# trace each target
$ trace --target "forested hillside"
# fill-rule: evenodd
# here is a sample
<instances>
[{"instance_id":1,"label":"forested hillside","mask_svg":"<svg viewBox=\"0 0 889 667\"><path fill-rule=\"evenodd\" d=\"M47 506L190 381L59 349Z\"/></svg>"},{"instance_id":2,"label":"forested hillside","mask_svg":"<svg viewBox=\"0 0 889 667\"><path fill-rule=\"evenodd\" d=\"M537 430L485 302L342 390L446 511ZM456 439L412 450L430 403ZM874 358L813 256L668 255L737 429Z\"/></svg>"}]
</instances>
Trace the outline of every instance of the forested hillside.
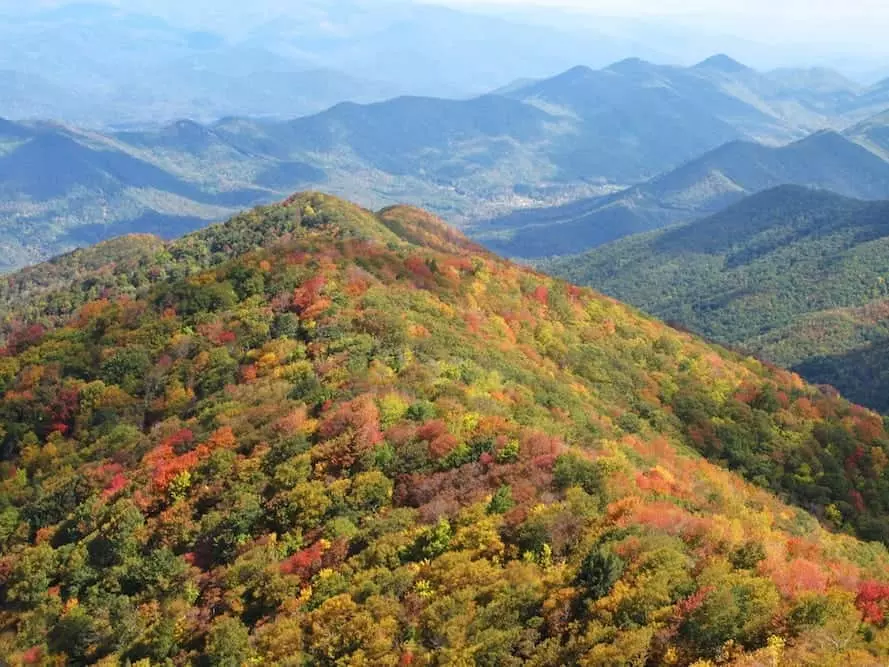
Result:
<instances>
[{"instance_id":1,"label":"forested hillside","mask_svg":"<svg viewBox=\"0 0 889 667\"><path fill-rule=\"evenodd\" d=\"M795 187L780 187L749 198L719 214L691 224L628 238L583 255L555 260L544 265L547 270L577 282L593 286L667 320L676 322L722 343L731 344L802 373L810 381L834 385L847 397L885 412L889 409L889 381L881 359L889 338L886 321L889 269L889 202L864 202Z\"/></svg>"},{"instance_id":2,"label":"forested hillside","mask_svg":"<svg viewBox=\"0 0 889 667\"><path fill-rule=\"evenodd\" d=\"M171 243L147 237L126 238L3 278L0 366L0 652L11 665L69 663L352 665L880 664L889 656L889 552L889 529L889 437L881 417L803 382L798 376L701 342L596 293L539 274L488 254L422 210L398 207L374 214L329 197L307 193Z\"/></svg>"}]
</instances>

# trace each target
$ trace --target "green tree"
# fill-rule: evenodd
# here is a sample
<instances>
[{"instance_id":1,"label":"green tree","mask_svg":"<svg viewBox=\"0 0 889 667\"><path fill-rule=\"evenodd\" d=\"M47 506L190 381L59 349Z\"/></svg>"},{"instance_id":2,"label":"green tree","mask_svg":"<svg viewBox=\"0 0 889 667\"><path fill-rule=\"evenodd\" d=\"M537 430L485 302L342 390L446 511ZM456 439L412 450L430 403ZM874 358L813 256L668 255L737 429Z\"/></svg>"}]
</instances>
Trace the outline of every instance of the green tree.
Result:
<instances>
[{"instance_id":1,"label":"green tree","mask_svg":"<svg viewBox=\"0 0 889 667\"><path fill-rule=\"evenodd\" d=\"M252 652L248 628L238 619L228 616L224 616L214 620L209 630L206 641L205 654L209 663L214 667L241 667L251 658Z\"/></svg>"},{"instance_id":2,"label":"green tree","mask_svg":"<svg viewBox=\"0 0 889 667\"><path fill-rule=\"evenodd\" d=\"M577 580L583 587L587 596L593 599L599 599L608 595L623 573L625 566L624 560L609 551L598 547L590 553L584 560L578 573Z\"/></svg>"}]
</instances>

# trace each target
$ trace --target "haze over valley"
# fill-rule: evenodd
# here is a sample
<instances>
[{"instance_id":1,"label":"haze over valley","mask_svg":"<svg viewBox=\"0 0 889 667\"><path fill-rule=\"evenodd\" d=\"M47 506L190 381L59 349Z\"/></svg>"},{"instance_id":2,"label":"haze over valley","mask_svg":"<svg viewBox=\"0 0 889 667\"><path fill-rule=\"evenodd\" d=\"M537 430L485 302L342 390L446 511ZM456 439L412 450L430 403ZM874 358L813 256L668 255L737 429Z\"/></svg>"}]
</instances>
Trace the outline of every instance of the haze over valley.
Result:
<instances>
[{"instance_id":1,"label":"haze over valley","mask_svg":"<svg viewBox=\"0 0 889 667\"><path fill-rule=\"evenodd\" d=\"M9 269L125 232L150 232L172 237L256 203L276 201L294 190L313 188L343 195L372 208L403 201L431 209L497 250L513 256L536 257L575 251L618 237L713 212L749 193L784 183L826 188L845 195L879 199L886 191L886 118L882 105L889 105L889 88L863 87L827 70L760 73L722 54L688 67L658 65L634 58L598 70L579 65L547 79L525 80L481 96L458 99L406 96L368 104L344 102L318 113L288 120L235 116L204 123L191 119L131 129L95 129L53 119L0 123L0 187L5 197L0 213L0 267Z\"/></svg>"}]
</instances>

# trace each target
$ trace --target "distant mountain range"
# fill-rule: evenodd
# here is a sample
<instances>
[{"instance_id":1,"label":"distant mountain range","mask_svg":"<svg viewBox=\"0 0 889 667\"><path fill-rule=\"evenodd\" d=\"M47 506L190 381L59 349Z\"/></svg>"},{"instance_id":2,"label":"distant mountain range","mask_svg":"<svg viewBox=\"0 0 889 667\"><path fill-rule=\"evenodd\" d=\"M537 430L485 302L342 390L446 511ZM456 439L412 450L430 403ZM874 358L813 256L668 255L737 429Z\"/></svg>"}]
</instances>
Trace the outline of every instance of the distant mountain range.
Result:
<instances>
[{"instance_id":1,"label":"distant mountain range","mask_svg":"<svg viewBox=\"0 0 889 667\"><path fill-rule=\"evenodd\" d=\"M282 51L277 44L229 40L218 34L190 30L154 17L100 4L74 4L25 16L5 17L0 22L0 116L21 119L52 117L95 127L166 122L183 116L209 122L230 114L288 117L316 112L344 100L376 101L404 92L405 87L373 77L350 74L326 64L322 59Z\"/></svg>"},{"instance_id":2,"label":"distant mountain range","mask_svg":"<svg viewBox=\"0 0 889 667\"><path fill-rule=\"evenodd\" d=\"M528 188L543 182L562 184L574 182L624 184L641 181L732 140L747 139L778 145L827 126L842 127L852 122L855 84L847 82L842 103L850 108L841 110L836 95L838 74L822 73L830 83L808 89L794 99L785 86L722 55L690 68L664 66L628 59L599 71L579 66L549 79L520 82L492 94L463 101L405 97L369 105L339 105L321 114L285 123L255 121L247 136L249 147L285 157L309 153L325 156L353 155L371 167L399 175L420 171L448 184L463 176L472 176L504 156L517 172L524 162L530 169L526 182L515 180L522 174L509 174L503 182ZM233 134L244 134L245 121L238 119L236 130L225 120L216 129ZM791 76L786 71L777 77L782 82ZM835 101L830 112L825 111L829 100ZM754 99L753 88L762 94ZM500 164L499 172L511 167Z\"/></svg>"},{"instance_id":3,"label":"distant mountain range","mask_svg":"<svg viewBox=\"0 0 889 667\"><path fill-rule=\"evenodd\" d=\"M521 79L543 79L580 62L599 68L629 54L635 57L616 70L588 77L606 94L599 101L621 116L627 93L617 74L636 76L648 89L640 101L657 103L658 107L635 107L635 114L653 113L658 121L672 121L671 108L691 112L681 102L704 75L714 84L707 103L720 108L716 115L749 113L731 100L759 108L762 118L748 119L753 130L778 115L779 123L811 129L822 128L822 118L858 112L862 104L876 114L889 96L889 82L866 90L829 69L787 69L762 75L721 56L689 70L661 67L654 73L640 58L662 62L691 62L674 38L658 42L653 32L644 39L628 39L627 26L613 26L607 21L541 22L539 18L515 16L510 19L416 2L341 0L335 3L303 0L296 11L285 6L244 7L235 12L220 12L207 3L167 10L133 2L125 4L69 3L61 7L0 8L0 116L15 119L55 118L95 128L155 124L187 117L207 124L226 116L258 116L282 119L315 113L343 101L367 103L403 94L463 98L480 95ZM635 162L651 176L670 165L644 163L640 154ZM241 25L219 24L222 14L251 16ZM565 91L540 90L557 100ZM712 127L705 121L698 130L705 136ZM687 159L701 151L688 146Z\"/></svg>"},{"instance_id":4,"label":"distant mountain range","mask_svg":"<svg viewBox=\"0 0 889 667\"><path fill-rule=\"evenodd\" d=\"M494 250L512 256L535 258L567 254L604 244L625 236L712 214L754 193L785 184L814 187L861 199L889 199L889 164L878 143L889 115L852 129L847 138L833 131L823 131L785 146L771 147L747 141L730 142L654 179L609 196L593 198L554 208L520 211L479 226L475 235Z\"/></svg>"},{"instance_id":5,"label":"distant mountain range","mask_svg":"<svg viewBox=\"0 0 889 667\"><path fill-rule=\"evenodd\" d=\"M434 210L502 253L530 257L575 252L626 234L708 214L753 192L784 183L821 187L859 198L889 197L889 169L886 162L886 115L862 121L859 116L874 105L874 94L825 69L759 73L727 57L714 56L691 68L660 66L636 59L623 61L599 71L577 66L555 77L518 82L498 93L460 100L404 96L371 104L341 103L323 112L286 121L231 116L210 124L185 119L162 127L99 131L44 122L0 124L0 164L4 202L0 208L0 271L125 232L153 231L172 237L251 204L277 200L294 190L312 187L354 199L373 208L404 201ZM249 51L229 62L228 76L242 77L255 92L275 80L294 95L302 94L286 75L265 80L251 75L252 57L262 61L262 52ZM845 138L829 130L808 136L822 127L851 127ZM566 208L534 209L570 203ZM150 76L138 85L151 87Z\"/></svg>"},{"instance_id":6,"label":"distant mountain range","mask_svg":"<svg viewBox=\"0 0 889 667\"><path fill-rule=\"evenodd\" d=\"M211 3L187 2L183 8L166 10L144 2L140 13L132 1L123 6L93 3L71 3L56 8L0 8L0 116L17 119L56 118L93 127L169 122L182 116L209 123L228 115L256 115L281 119L315 113L342 101L371 102L402 94L464 97L481 94L522 76L542 77L569 67L579 61L604 65L627 53L659 59L669 55L589 28L561 29L414 2L339 0L335 3L303 0L296 7L260 5L220 10ZM224 15L250 17L242 24L219 24Z\"/></svg>"},{"instance_id":7,"label":"distant mountain range","mask_svg":"<svg viewBox=\"0 0 889 667\"><path fill-rule=\"evenodd\" d=\"M889 201L865 202L795 186L782 186L750 197L720 213L692 223L627 238L575 257L567 257L542 264L548 272L594 287L653 314L802 373L809 381L832 384L850 399L884 411L889 410L889 376L885 363L889 340Z\"/></svg>"}]
</instances>

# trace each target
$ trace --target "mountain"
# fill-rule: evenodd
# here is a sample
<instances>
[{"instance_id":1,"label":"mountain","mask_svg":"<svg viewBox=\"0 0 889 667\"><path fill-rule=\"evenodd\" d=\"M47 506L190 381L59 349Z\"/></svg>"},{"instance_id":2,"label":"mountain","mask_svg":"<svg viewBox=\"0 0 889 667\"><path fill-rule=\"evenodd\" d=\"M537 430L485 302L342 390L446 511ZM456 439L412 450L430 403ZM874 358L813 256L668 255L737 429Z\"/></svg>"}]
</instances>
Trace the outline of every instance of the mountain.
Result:
<instances>
[{"instance_id":1,"label":"mountain","mask_svg":"<svg viewBox=\"0 0 889 667\"><path fill-rule=\"evenodd\" d=\"M857 129L850 132L851 140L831 131L820 132L782 147L771 147L749 142L731 142L665 174L616 194L575 202L561 207L521 211L477 225L473 235L496 251L519 257L542 257L568 254L607 243L625 236L703 217L716 212L752 194L782 185L797 185L828 190L846 196L865 199L889 199L889 163L867 144L880 140L878 125L872 130Z\"/></svg>"},{"instance_id":2,"label":"mountain","mask_svg":"<svg viewBox=\"0 0 889 667\"><path fill-rule=\"evenodd\" d=\"M641 61L619 63L606 70L596 71L583 67L576 68L556 77L514 91L511 96L537 105L546 110L563 116L572 128L561 137L557 149L561 153L558 166L566 176L596 178L627 182L682 161L739 135L738 131L701 105L691 103L669 85L654 85L638 79L635 69L657 69Z\"/></svg>"},{"instance_id":3,"label":"mountain","mask_svg":"<svg viewBox=\"0 0 889 667\"><path fill-rule=\"evenodd\" d=\"M624 235L703 215L757 190L787 182L829 188L854 197L884 197L884 165L870 142L849 135L865 147L848 144L829 131L779 150L774 146L844 120L820 96L832 96L839 85L828 73L810 74L812 88L786 83L793 76L760 73L725 56L716 56L690 68L655 65L639 59L624 60L600 71L578 66L553 77L533 80L493 94L457 100L407 95L365 105L346 101L319 113L290 120L233 116L201 124L200 119L239 109L276 115L281 108L299 109L347 94L339 76L329 70L296 71L314 62L306 53L279 54L269 46L220 44L210 35L178 35L189 44L200 43L199 53L178 49L172 72L161 60L147 62L125 96L141 96L140 109L182 101L181 111L198 106L197 118L147 127L120 113L115 131L33 121L18 124L28 132L40 128L41 138L31 143L0 140L0 157L11 176L0 217L1 271L24 265L84 244L126 232L159 232L168 237L233 213L238 207L276 200L297 188L316 187L375 208L402 202L429 208L504 253L532 257L577 251ZM153 34L168 28L108 8L62 14L82 31L105 19ZM83 88L74 97L85 103L103 104L115 88L96 82L104 92ZM64 155L73 159L71 170L59 166ZM542 213L536 209L567 204L571 206ZM287 61L282 70L271 69L281 57ZM763 140L768 146L751 146L752 139ZM41 187L24 182L40 178ZM192 81L182 87L177 76ZM17 175L22 164L29 175ZM499 219L519 209L518 216Z\"/></svg>"},{"instance_id":4,"label":"mountain","mask_svg":"<svg viewBox=\"0 0 889 667\"><path fill-rule=\"evenodd\" d=\"M182 117L210 122L228 114L286 118L312 113L342 101L371 102L400 94L463 98L498 89L520 78L542 79L581 63L598 68L628 56L662 62L689 62L717 40L694 29L666 25L662 19L633 21L565 15L548 6L543 14L501 10L498 16L468 4L465 10L400 0L301 1L297 7L272 0L219 8L214 2L192 2L37 3L29 10L9 1L0 10L0 70L14 71L34 84L24 95L12 95L0 86L0 115L18 120L50 117L92 127L169 123ZM647 75L648 90L639 98L709 118L708 107L723 121L726 113L745 125L745 136L762 140L779 133L785 140L800 138L799 128L809 131L836 126L839 118L858 121L889 106L885 88L837 90L839 76L785 70L772 77L744 67L725 55L707 59L701 66ZM747 55L773 50L723 36L718 41ZM709 89L705 106L688 105L686 85L698 86L703 82ZM692 157L689 153L675 163L654 165L647 177ZM675 123L675 117L655 107L656 119ZM820 43L818 59L829 60ZM645 170L645 163L634 159L634 167ZM577 154L575 164L591 159Z\"/></svg>"},{"instance_id":5,"label":"mountain","mask_svg":"<svg viewBox=\"0 0 889 667\"><path fill-rule=\"evenodd\" d=\"M167 122L183 116L210 122L228 114L257 115L285 118L317 112L343 101L376 101L405 91L401 86L336 70L317 57L283 53L274 43L256 46L204 31L195 31L149 15L104 5L73 5L3 22L0 31L0 71L10 70L9 74L0 73L0 115L16 119L53 118L94 127ZM94 40L96 34L104 35L102 40Z\"/></svg>"},{"instance_id":6,"label":"mountain","mask_svg":"<svg viewBox=\"0 0 889 667\"><path fill-rule=\"evenodd\" d=\"M238 208L270 197L269 190L241 182L225 182L220 177L209 188L196 181L183 162L177 162L178 173L123 147L108 137L50 124L23 125L6 121L0 124L0 193L4 202L0 209L0 270L6 270L42 259L49 255L92 243L128 231L160 234L170 238L226 217ZM225 154L201 143L202 128L191 124L179 124L175 133L162 133L164 139L204 157L203 165L195 156L196 169L222 169ZM162 150L160 138L156 147Z\"/></svg>"},{"instance_id":7,"label":"mountain","mask_svg":"<svg viewBox=\"0 0 889 667\"><path fill-rule=\"evenodd\" d=\"M351 194L371 203L390 204L404 196L461 214L488 201L496 203L502 191L512 196L515 181L532 182L545 179L546 163L532 152L545 142L549 116L540 110L506 98L489 96L465 101L405 97L374 105L343 104L317 115L286 122L228 119L209 126L186 120L158 128L103 133L54 124L1 122L0 132L0 189L5 197L0 213L1 270L7 270L121 233L149 232L171 237L232 214L237 208L263 201L274 201L297 187L315 184ZM579 186L567 185L557 190L561 194Z\"/></svg>"},{"instance_id":8,"label":"mountain","mask_svg":"<svg viewBox=\"0 0 889 667\"><path fill-rule=\"evenodd\" d=\"M143 236L118 239L9 276L4 280L0 401L0 651L12 664L126 662L399 665L460 661L469 664L686 664L718 658L725 664L871 664L886 660L887 549L842 533L889 541L889 441L882 418L784 372L699 341L586 289L577 288L494 257L423 211L398 206L374 214L329 197L307 193L169 243Z\"/></svg>"},{"instance_id":9,"label":"mountain","mask_svg":"<svg viewBox=\"0 0 889 667\"><path fill-rule=\"evenodd\" d=\"M317 113L345 100L368 102L384 99L401 91L393 85L361 81L342 73L326 69L287 71L280 66L275 70L255 71L240 76L206 70L176 70L175 76L165 76L165 70L131 88L116 91L109 105L119 108L140 102L138 110L130 115L121 114L113 121L117 126L130 124L143 125L145 117L165 121L185 117L210 123L227 116L236 115L283 118Z\"/></svg>"},{"instance_id":10,"label":"mountain","mask_svg":"<svg viewBox=\"0 0 889 667\"><path fill-rule=\"evenodd\" d=\"M317 115L288 122L258 122L245 119L227 119L213 127L231 143L253 153L273 155L276 159L314 163L326 170L330 188L369 203L380 203L381 182L393 193L414 195L411 203L426 205L460 222L485 216L481 208L497 211L538 202L566 201L587 194L600 195L676 165L731 140L755 137L777 142L806 134L808 128L764 111L724 90L726 73L654 65L635 59L598 71L578 66L554 77L511 86L499 93L460 101L406 96L370 105L343 104Z\"/></svg>"},{"instance_id":11,"label":"mountain","mask_svg":"<svg viewBox=\"0 0 889 667\"><path fill-rule=\"evenodd\" d=\"M0 8L0 70L14 70L35 83L31 96L0 94L0 115L16 119L55 118L93 127L170 122L182 116L209 122L230 114L285 118L314 113L342 101L371 102L402 94L459 97L478 95L524 76L542 77L582 61L603 65L630 51L646 57L666 57L663 53L588 29L560 29L413 2L301 2L298 8L266 3L224 8L190 1L189 7L161 8L155 3L127 3L126 7L107 4L71 4L61 7L39 7L30 12ZM52 95L52 86L60 87L66 94Z\"/></svg>"},{"instance_id":12,"label":"mountain","mask_svg":"<svg viewBox=\"0 0 889 667\"><path fill-rule=\"evenodd\" d=\"M597 288L668 320L797 371L811 381L837 386L850 399L889 412L889 379L877 361L889 338L885 315L889 267L884 259L889 245L889 202L862 202L830 193L786 186L755 195L711 217L661 231L630 237L579 256L560 259L545 264L548 271Z\"/></svg>"},{"instance_id":13,"label":"mountain","mask_svg":"<svg viewBox=\"0 0 889 667\"><path fill-rule=\"evenodd\" d=\"M719 119L743 130L752 139L771 141L796 138L813 131L848 124L845 114L860 113L861 100L872 92L827 69L789 69L761 72L720 53L690 67L653 64L637 58L626 59L597 72L580 68L575 74L583 73L587 90L584 99L563 91L557 102L566 103L576 110L590 107L598 111L631 106L633 97L642 94L660 94L662 103L684 105L685 111ZM656 108L653 112L671 124L677 120ZM548 88L545 82L527 87L532 91Z\"/></svg>"},{"instance_id":14,"label":"mountain","mask_svg":"<svg viewBox=\"0 0 889 667\"><path fill-rule=\"evenodd\" d=\"M0 140L4 145L4 150L7 151L15 147L23 140L28 139L34 136L34 130L25 125L13 122L0 118Z\"/></svg>"},{"instance_id":15,"label":"mountain","mask_svg":"<svg viewBox=\"0 0 889 667\"><path fill-rule=\"evenodd\" d=\"M780 86L787 94L807 96L812 104L833 105L850 104L865 89L862 85L829 68L817 67L809 68L780 68L767 73L768 78ZM822 100L819 96L827 96L827 100Z\"/></svg>"},{"instance_id":16,"label":"mountain","mask_svg":"<svg viewBox=\"0 0 889 667\"><path fill-rule=\"evenodd\" d=\"M851 107L854 116L860 120L884 112L889 104L889 77L871 86L863 91L859 97Z\"/></svg>"},{"instance_id":17,"label":"mountain","mask_svg":"<svg viewBox=\"0 0 889 667\"><path fill-rule=\"evenodd\" d=\"M850 118L862 112L858 109L861 97L866 92L864 88L835 71L824 68L786 68L763 72L755 70L724 55L718 55L701 62L692 69L697 73L708 77L725 93L748 103L770 116L808 131L814 131L827 128L840 129L850 122Z\"/></svg>"},{"instance_id":18,"label":"mountain","mask_svg":"<svg viewBox=\"0 0 889 667\"><path fill-rule=\"evenodd\" d=\"M865 120L847 130L846 135L863 146L889 161L889 110Z\"/></svg>"},{"instance_id":19,"label":"mountain","mask_svg":"<svg viewBox=\"0 0 889 667\"><path fill-rule=\"evenodd\" d=\"M448 157L437 152L446 145L458 160L456 176L449 171L455 166L447 163L445 182L461 190L479 185L458 180L466 173L458 164L469 153L474 163L486 153L506 157L505 163L486 171L487 183L525 187L534 183L593 186L634 184L678 167L732 141L755 141L775 148L824 130L846 128L857 115L843 110L863 93L837 74L824 70L758 72L725 56L716 56L689 68L653 64L634 57L597 71L580 65L548 78L535 78L524 84L516 82L491 94L459 101L410 96L368 105L344 104L314 116L293 121L264 123L256 134L274 141L278 152L304 160L309 153L345 168L380 167L388 174L402 175L404 154L409 162L420 151L433 170ZM362 162L356 165L342 164L355 156ZM852 150L827 145L823 149ZM397 142L387 153L387 142Z\"/></svg>"},{"instance_id":20,"label":"mountain","mask_svg":"<svg viewBox=\"0 0 889 667\"><path fill-rule=\"evenodd\" d=\"M240 133L227 135L225 123L219 129L230 141L250 150L286 158L307 154L332 154L346 150L362 163L394 175L423 175L435 180L442 178L456 178L480 167L486 167L509 151L529 149L547 138L546 123L552 119L548 114L516 101L496 96L484 96L466 101L405 97L371 105L344 103L320 114L282 124L269 124L269 136L258 143ZM483 152L475 148L480 143L491 150ZM470 161L464 168L460 166L461 157ZM437 168L447 171L442 177L434 172Z\"/></svg>"},{"instance_id":21,"label":"mountain","mask_svg":"<svg viewBox=\"0 0 889 667\"><path fill-rule=\"evenodd\" d=\"M364 79L319 64L313 59L288 58L265 49L233 45L223 45L216 48L198 51L145 72L139 80L116 88L111 99L102 102L116 108L134 107L132 112L119 115L114 121L115 126L144 123L145 118L165 120L185 117L211 124L225 116L240 115L267 118L289 118L317 113L343 101L372 102L392 97L404 91L402 87L368 78Z\"/></svg>"},{"instance_id":22,"label":"mountain","mask_svg":"<svg viewBox=\"0 0 889 667\"><path fill-rule=\"evenodd\" d=\"M339 2L334 6L322 1L286 16L269 14L266 21L251 30L247 44L270 45L285 53L310 54L325 65L364 79L382 79L399 84L406 92L416 96L463 97L482 94L524 77L541 78L581 62L603 66L629 53L646 58L669 59L670 55L632 39L611 34L594 26L548 26L534 19L502 17L467 6L468 11L429 3L401 2Z\"/></svg>"},{"instance_id":23,"label":"mountain","mask_svg":"<svg viewBox=\"0 0 889 667\"><path fill-rule=\"evenodd\" d=\"M510 96L578 120L578 130L563 137L563 147L567 154L560 166L571 173L587 176L606 176L612 180L637 181L677 165L733 139L746 138L776 142L799 138L811 130L823 127L827 119L794 118L746 90L749 80L762 81L764 76L722 55L690 68L656 65L633 57L598 71L583 67L575 68L559 76L512 91Z\"/></svg>"},{"instance_id":24,"label":"mountain","mask_svg":"<svg viewBox=\"0 0 889 667\"><path fill-rule=\"evenodd\" d=\"M210 125L184 120L156 129L134 129L108 133L35 123L18 126L43 128L40 141L24 145L12 144L12 152L2 156L13 178L4 186L8 201L3 216L5 260L0 269L13 268L101 238L125 232L162 232L168 237L194 227L196 222L222 218L238 206L275 199L296 188L316 184L377 207L403 200L427 206L459 223L472 216L488 216L528 203L555 203L612 189L604 184L620 175L620 166L590 179L570 170L577 143L564 144L562 138L576 132L587 133L585 141L593 141L608 128L591 131L593 120L580 125L511 96L487 95L466 100L402 97L375 104L342 103L318 114L287 121L228 118ZM264 55L246 51L243 71L233 67L231 76L239 76ZM129 182L120 172L151 171L150 181ZM557 91L572 72L544 83ZM43 187L25 183L42 173ZM31 176L15 176L22 162ZM41 142L57 142L43 148ZM73 160L66 168L62 159Z\"/></svg>"},{"instance_id":25,"label":"mountain","mask_svg":"<svg viewBox=\"0 0 889 667\"><path fill-rule=\"evenodd\" d=\"M803 135L808 130L768 114L721 89L699 70L655 65L639 60L628 60L599 71L577 66L557 76L503 89L500 93L461 101L408 97L370 105L343 104L316 116L285 123L265 123L266 145L249 147L270 152L272 140L281 156L310 151L324 155L352 154L392 174L404 169L401 161L432 150L431 169L444 157L435 153L445 146L460 158L465 154L503 153L503 139L515 140L523 151L509 160L519 164L531 162L537 173L556 183L633 182L682 162L733 139L756 136L778 141ZM390 141L398 142L394 149L383 150Z\"/></svg>"},{"instance_id":26,"label":"mountain","mask_svg":"<svg viewBox=\"0 0 889 667\"><path fill-rule=\"evenodd\" d=\"M13 118L32 117L49 117L66 112L79 104L76 93L66 90L61 85L56 85L34 74L7 69L0 69L0 89L2 96L0 103L0 114Z\"/></svg>"}]
</instances>

